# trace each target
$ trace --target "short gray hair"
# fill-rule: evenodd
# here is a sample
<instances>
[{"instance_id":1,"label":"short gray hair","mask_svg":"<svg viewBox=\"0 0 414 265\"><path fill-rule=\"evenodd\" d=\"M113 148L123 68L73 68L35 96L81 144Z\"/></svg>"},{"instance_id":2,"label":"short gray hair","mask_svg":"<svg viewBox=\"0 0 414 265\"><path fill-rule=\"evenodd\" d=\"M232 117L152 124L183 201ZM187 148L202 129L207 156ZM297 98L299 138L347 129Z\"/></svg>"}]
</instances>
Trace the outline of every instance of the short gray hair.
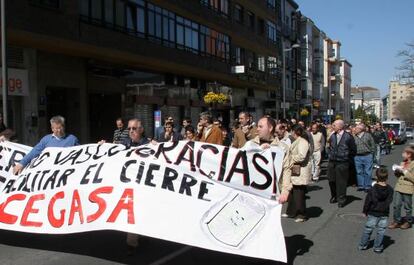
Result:
<instances>
[{"instance_id":1,"label":"short gray hair","mask_svg":"<svg viewBox=\"0 0 414 265\"><path fill-rule=\"evenodd\" d=\"M65 118L59 115L55 116L54 116L50 119L50 123L61 124L63 126L65 126Z\"/></svg>"},{"instance_id":2,"label":"short gray hair","mask_svg":"<svg viewBox=\"0 0 414 265\"><path fill-rule=\"evenodd\" d=\"M203 112L198 115L200 116L198 117L203 118L207 120L209 124L212 124L213 122L213 114L212 116L211 112L205 111L207 112Z\"/></svg>"}]
</instances>

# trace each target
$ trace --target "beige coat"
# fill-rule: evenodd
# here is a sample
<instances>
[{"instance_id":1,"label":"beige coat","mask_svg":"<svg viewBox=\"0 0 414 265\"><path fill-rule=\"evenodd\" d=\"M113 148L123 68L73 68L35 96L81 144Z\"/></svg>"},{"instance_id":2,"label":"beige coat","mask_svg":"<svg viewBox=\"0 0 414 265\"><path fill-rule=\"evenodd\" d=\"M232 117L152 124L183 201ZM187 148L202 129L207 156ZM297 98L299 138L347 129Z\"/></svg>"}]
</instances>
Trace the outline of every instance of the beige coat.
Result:
<instances>
[{"instance_id":1,"label":"beige coat","mask_svg":"<svg viewBox=\"0 0 414 265\"><path fill-rule=\"evenodd\" d=\"M304 138L300 137L295 140L292 144L290 148L290 157L292 165L298 164L301 165L300 176L291 176L291 181L293 185L309 185L311 178L311 168L310 157L311 155L309 151L311 145Z\"/></svg>"},{"instance_id":2,"label":"beige coat","mask_svg":"<svg viewBox=\"0 0 414 265\"><path fill-rule=\"evenodd\" d=\"M404 175L398 178L395 188L395 191L406 194L414 194L414 161L411 161L409 165L407 170L404 171Z\"/></svg>"}]
</instances>

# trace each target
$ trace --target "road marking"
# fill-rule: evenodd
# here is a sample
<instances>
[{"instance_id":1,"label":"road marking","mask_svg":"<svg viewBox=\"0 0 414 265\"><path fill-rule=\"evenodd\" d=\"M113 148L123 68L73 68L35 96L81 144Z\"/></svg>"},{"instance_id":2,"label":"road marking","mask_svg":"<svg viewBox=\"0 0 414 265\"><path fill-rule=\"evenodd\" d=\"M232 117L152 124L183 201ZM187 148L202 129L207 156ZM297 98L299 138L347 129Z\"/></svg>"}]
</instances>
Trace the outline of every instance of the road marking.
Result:
<instances>
[{"instance_id":1,"label":"road marking","mask_svg":"<svg viewBox=\"0 0 414 265\"><path fill-rule=\"evenodd\" d=\"M186 246L182 248L163 257L162 258L155 261L149 264L150 265L159 265L163 264L188 251L192 249L192 247L188 246Z\"/></svg>"}]
</instances>

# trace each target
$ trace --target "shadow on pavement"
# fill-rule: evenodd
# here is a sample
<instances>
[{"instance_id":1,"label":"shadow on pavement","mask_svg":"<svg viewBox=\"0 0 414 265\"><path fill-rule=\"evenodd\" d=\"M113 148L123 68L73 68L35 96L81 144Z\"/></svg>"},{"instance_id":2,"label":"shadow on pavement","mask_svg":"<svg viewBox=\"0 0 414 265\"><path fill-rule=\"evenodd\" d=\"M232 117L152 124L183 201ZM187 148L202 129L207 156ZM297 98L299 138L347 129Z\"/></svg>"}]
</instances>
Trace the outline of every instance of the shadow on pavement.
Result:
<instances>
[{"instance_id":1,"label":"shadow on pavement","mask_svg":"<svg viewBox=\"0 0 414 265\"><path fill-rule=\"evenodd\" d=\"M383 241L384 250L388 248L391 245L395 243L395 240L391 239L392 238L388 236L384 236Z\"/></svg>"},{"instance_id":2,"label":"shadow on pavement","mask_svg":"<svg viewBox=\"0 0 414 265\"><path fill-rule=\"evenodd\" d=\"M351 195L347 195L345 206L350 204L355 201L358 201L363 200L359 197L358 197Z\"/></svg>"},{"instance_id":3,"label":"shadow on pavement","mask_svg":"<svg viewBox=\"0 0 414 265\"><path fill-rule=\"evenodd\" d=\"M166 241L145 237L140 237L140 244L135 255L131 256L127 256L126 233L122 232L109 230L80 233L61 235L39 234L34 234L19 232L0 230L0 244L3 244L17 247L34 249L64 253L68 253L93 257L106 260L124 264L148 264L183 247L183 245Z\"/></svg>"},{"instance_id":4,"label":"shadow on pavement","mask_svg":"<svg viewBox=\"0 0 414 265\"><path fill-rule=\"evenodd\" d=\"M307 186L307 192L309 192L321 190L323 189L323 187L316 185L310 185L312 186Z\"/></svg>"},{"instance_id":5,"label":"shadow on pavement","mask_svg":"<svg viewBox=\"0 0 414 265\"><path fill-rule=\"evenodd\" d=\"M310 207L306 209L306 214L308 218L315 218L320 217L323 212L323 209L319 207Z\"/></svg>"},{"instance_id":6,"label":"shadow on pavement","mask_svg":"<svg viewBox=\"0 0 414 265\"><path fill-rule=\"evenodd\" d=\"M294 264L293 262L297 256L301 256L308 252L310 248L314 245L313 241L306 239L305 235L292 235L294 236L287 237L285 238L288 258L288 263L286 264Z\"/></svg>"}]
</instances>

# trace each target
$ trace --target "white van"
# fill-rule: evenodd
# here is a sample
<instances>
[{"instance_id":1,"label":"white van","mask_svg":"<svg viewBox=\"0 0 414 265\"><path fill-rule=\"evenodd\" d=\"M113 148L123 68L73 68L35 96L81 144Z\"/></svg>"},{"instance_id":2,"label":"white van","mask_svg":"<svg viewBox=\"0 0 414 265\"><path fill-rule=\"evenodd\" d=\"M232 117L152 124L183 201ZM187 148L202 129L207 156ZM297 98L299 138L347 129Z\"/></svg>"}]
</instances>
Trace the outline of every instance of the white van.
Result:
<instances>
[{"instance_id":1,"label":"white van","mask_svg":"<svg viewBox=\"0 0 414 265\"><path fill-rule=\"evenodd\" d=\"M387 130L390 128L393 130L394 130L396 136L395 141L396 144L402 144L406 142L407 141L406 132L406 125L405 121L395 120L392 120L388 121L384 121L382 122L383 128Z\"/></svg>"}]
</instances>

